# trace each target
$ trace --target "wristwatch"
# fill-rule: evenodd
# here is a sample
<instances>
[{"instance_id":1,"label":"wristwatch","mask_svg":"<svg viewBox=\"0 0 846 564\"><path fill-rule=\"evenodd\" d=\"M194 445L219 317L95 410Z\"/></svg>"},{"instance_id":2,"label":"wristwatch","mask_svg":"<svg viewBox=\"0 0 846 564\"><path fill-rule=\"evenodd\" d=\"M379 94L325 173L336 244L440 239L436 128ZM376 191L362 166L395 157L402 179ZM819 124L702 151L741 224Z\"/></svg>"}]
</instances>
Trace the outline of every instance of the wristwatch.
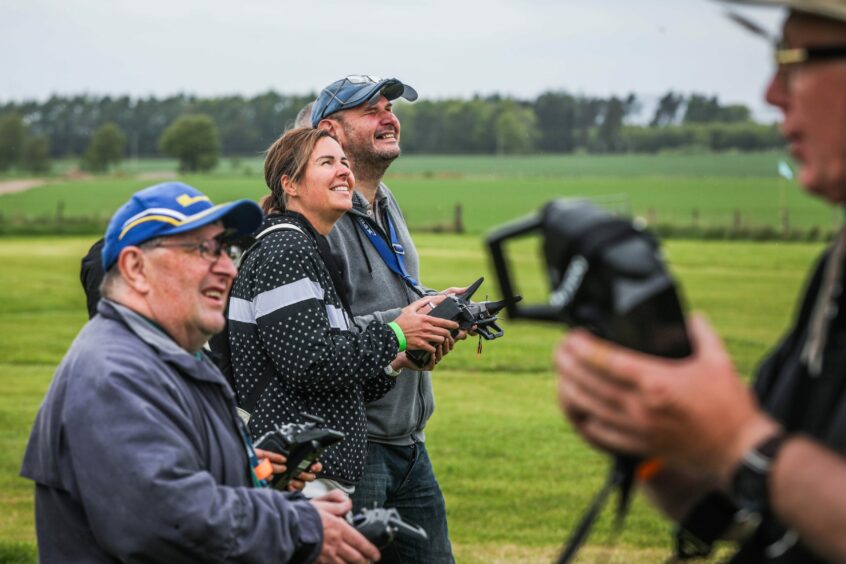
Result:
<instances>
[{"instance_id":1,"label":"wristwatch","mask_svg":"<svg viewBox=\"0 0 846 564\"><path fill-rule=\"evenodd\" d=\"M744 510L754 514L763 514L769 510L769 478L773 462L782 446L789 436L780 431L775 435L770 437L749 451L744 455L738 468L733 475L730 486L730 496L740 510Z\"/></svg>"}]
</instances>

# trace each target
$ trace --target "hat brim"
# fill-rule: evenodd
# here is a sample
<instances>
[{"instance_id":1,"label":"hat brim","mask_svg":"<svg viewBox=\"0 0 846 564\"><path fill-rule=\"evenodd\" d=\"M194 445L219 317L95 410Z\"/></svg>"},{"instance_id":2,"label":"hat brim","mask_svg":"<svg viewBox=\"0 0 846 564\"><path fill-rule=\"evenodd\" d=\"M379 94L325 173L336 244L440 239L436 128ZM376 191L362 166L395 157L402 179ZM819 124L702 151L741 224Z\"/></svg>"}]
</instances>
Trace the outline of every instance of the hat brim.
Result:
<instances>
[{"instance_id":1,"label":"hat brim","mask_svg":"<svg viewBox=\"0 0 846 564\"><path fill-rule=\"evenodd\" d=\"M380 92L389 100L394 100L401 97L411 102L418 100L418 94L416 90L410 86L394 79L390 80L386 80L380 87Z\"/></svg>"},{"instance_id":2,"label":"hat brim","mask_svg":"<svg viewBox=\"0 0 846 564\"><path fill-rule=\"evenodd\" d=\"M253 201L245 199L216 205L187 218L177 226L160 231L156 236L168 236L195 230L221 220L224 226L235 231L234 235L248 235L257 230L263 220L263 213L260 207Z\"/></svg>"},{"instance_id":3,"label":"hat brim","mask_svg":"<svg viewBox=\"0 0 846 564\"><path fill-rule=\"evenodd\" d=\"M769 6L780 7L801 12L817 15L836 20L846 22L846 5L842 2L834 2L830 0L719 0L720 2L731 4L757 6Z\"/></svg>"}]
</instances>

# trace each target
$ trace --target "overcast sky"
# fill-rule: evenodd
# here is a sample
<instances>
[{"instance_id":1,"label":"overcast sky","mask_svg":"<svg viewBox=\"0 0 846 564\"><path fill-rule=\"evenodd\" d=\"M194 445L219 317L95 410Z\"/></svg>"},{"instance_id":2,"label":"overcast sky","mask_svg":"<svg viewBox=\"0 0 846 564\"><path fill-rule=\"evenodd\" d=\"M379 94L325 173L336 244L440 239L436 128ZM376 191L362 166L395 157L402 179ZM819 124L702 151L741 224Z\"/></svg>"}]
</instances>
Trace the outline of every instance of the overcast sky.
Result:
<instances>
[{"instance_id":1,"label":"overcast sky","mask_svg":"<svg viewBox=\"0 0 846 564\"><path fill-rule=\"evenodd\" d=\"M0 0L0 101L46 98L52 94L168 95L183 92L204 96L230 94L253 95L270 89L291 94L317 91L333 80L356 73L398 77L414 86L424 98L464 97L495 92L529 98L549 89L604 96L631 92L654 98L670 89L718 95L723 102L744 102L760 116L767 117L761 97L772 59L768 45L724 18L722 4L705 0L299 0ZM775 32L783 15L779 10L762 8L742 10Z\"/></svg>"}]
</instances>

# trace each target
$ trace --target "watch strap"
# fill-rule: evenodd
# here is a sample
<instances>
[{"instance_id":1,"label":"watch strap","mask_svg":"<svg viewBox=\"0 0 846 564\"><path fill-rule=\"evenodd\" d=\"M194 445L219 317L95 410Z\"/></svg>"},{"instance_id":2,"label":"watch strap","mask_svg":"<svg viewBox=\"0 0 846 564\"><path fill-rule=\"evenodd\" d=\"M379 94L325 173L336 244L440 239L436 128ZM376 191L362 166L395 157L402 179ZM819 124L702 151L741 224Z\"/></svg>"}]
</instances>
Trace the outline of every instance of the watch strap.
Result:
<instances>
[{"instance_id":1,"label":"watch strap","mask_svg":"<svg viewBox=\"0 0 846 564\"><path fill-rule=\"evenodd\" d=\"M764 474L768 475L773 462L781 447L788 437L786 433L780 432L765 440L749 451L743 457L742 464Z\"/></svg>"},{"instance_id":2,"label":"watch strap","mask_svg":"<svg viewBox=\"0 0 846 564\"><path fill-rule=\"evenodd\" d=\"M769 508L769 482L772 465L784 443L790 436L780 430L778 433L769 437L748 451L744 455L738 468L734 474L730 486L731 497L740 508L762 513Z\"/></svg>"}]
</instances>

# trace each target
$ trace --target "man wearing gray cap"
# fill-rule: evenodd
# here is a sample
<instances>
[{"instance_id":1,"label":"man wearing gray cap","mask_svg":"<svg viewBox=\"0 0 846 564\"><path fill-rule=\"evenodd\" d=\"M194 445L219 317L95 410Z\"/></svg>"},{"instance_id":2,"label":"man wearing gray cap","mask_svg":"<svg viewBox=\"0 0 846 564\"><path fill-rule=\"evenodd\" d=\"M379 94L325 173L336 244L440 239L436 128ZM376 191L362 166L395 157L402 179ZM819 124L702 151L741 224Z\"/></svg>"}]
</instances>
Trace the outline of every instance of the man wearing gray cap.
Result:
<instances>
[{"instance_id":1,"label":"man wearing gray cap","mask_svg":"<svg viewBox=\"0 0 846 564\"><path fill-rule=\"evenodd\" d=\"M843 268L846 261L846 229L824 255L810 281L793 328L760 367L751 395L741 382L719 337L702 317L690 323L695 352L691 359L668 361L628 351L580 331L573 331L556 350L561 408L575 428L590 444L614 453L630 453L663 459L663 468L649 482L654 498L670 516L682 521L681 546L700 547L718 536L745 531L735 562L803 563L846 560L846 373L846 294L843 290ZM741 3L781 5L789 9L781 42L776 45L776 70L767 90L766 99L784 113L781 129L800 168L799 180L808 192L838 206L846 202L846 0L752 0Z\"/></svg>"},{"instance_id":2,"label":"man wearing gray cap","mask_svg":"<svg viewBox=\"0 0 846 564\"><path fill-rule=\"evenodd\" d=\"M387 168L400 154L400 123L393 111L393 101L399 97L413 102L419 96L413 88L395 78L384 79L356 74L334 82L321 91L312 108L311 125L331 130L343 147L356 178L353 207L335 226L329 237L332 250L344 259L344 275L352 311L358 322L366 324L375 319L383 323L392 321L404 306L421 297L435 292L419 284L417 252L397 201L382 180ZM381 399L367 405L368 433L368 456L363 478L356 486L353 499L355 508L381 506L397 508L403 518L424 528L429 536L428 543L400 537L394 542L402 562L453 562L448 533L444 501L425 447L424 427L434 408L430 363L423 371L404 370L394 389ZM445 354L453 344L449 341L440 352ZM444 292L456 292L455 287Z\"/></svg>"},{"instance_id":3,"label":"man wearing gray cap","mask_svg":"<svg viewBox=\"0 0 846 564\"><path fill-rule=\"evenodd\" d=\"M224 327L223 311L236 270L228 254L230 237L252 233L262 221L262 212L254 202L246 200L214 206L206 195L183 183L169 182L139 191L113 215L105 236L101 262L105 271L97 313L81 331L60 364L34 423L20 473L35 482L36 528L40 561L53 562L363 562L379 557L378 550L341 518L350 508L350 501L334 493L314 501L268 489L264 480L272 471L269 462L260 463L237 413L234 394L219 370L201 350L205 342Z\"/></svg>"}]
</instances>

